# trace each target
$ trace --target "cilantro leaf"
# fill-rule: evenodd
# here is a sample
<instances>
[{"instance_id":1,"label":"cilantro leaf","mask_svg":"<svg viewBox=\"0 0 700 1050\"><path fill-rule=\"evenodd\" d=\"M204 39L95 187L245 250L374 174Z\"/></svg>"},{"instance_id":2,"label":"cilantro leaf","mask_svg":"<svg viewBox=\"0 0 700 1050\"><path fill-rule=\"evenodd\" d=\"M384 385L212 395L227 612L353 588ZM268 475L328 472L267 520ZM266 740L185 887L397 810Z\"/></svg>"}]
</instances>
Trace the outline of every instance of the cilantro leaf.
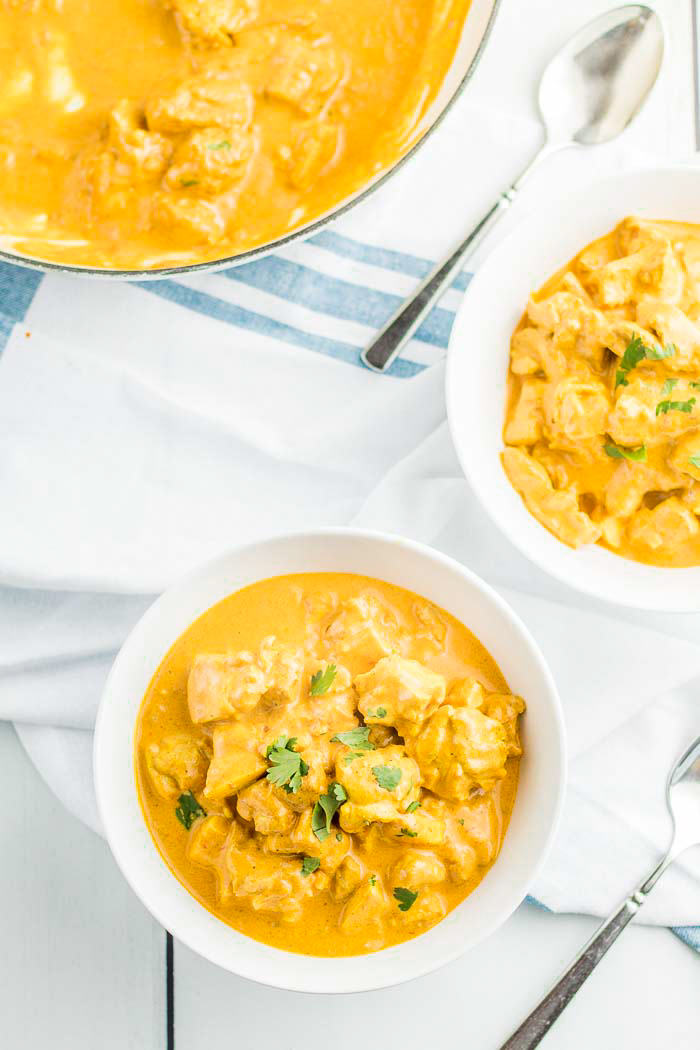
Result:
<instances>
[{"instance_id":1,"label":"cilantro leaf","mask_svg":"<svg viewBox=\"0 0 700 1050\"><path fill-rule=\"evenodd\" d=\"M411 813L421 806L420 801L416 800L411 803L407 808L406 812Z\"/></svg>"},{"instance_id":2,"label":"cilantro leaf","mask_svg":"<svg viewBox=\"0 0 700 1050\"><path fill-rule=\"evenodd\" d=\"M646 446L643 445L636 449L630 448L626 448L613 444L604 444L604 452L610 457L616 459L625 459L635 461L646 462L647 456Z\"/></svg>"},{"instance_id":3,"label":"cilantro leaf","mask_svg":"<svg viewBox=\"0 0 700 1050\"><path fill-rule=\"evenodd\" d=\"M227 140L223 140L216 143L212 143L207 146L207 150L217 151L223 149L227 149L231 148L231 143Z\"/></svg>"},{"instance_id":4,"label":"cilantro leaf","mask_svg":"<svg viewBox=\"0 0 700 1050\"><path fill-rule=\"evenodd\" d=\"M188 790L180 796L178 800L179 804L175 811L176 817L185 828L189 830L194 822L201 817L206 816L206 813L197 801L192 792Z\"/></svg>"},{"instance_id":5,"label":"cilantro leaf","mask_svg":"<svg viewBox=\"0 0 700 1050\"><path fill-rule=\"evenodd\" d=\"M677 384L678 380L674 378L667 378L664 383L661 390L661 398L663 399L667 397L673 390Z\"/></svg>"},{"instance_id":6,"label":"cilantro leaf","mask_svg":"<svg viewBox=\"0 0 700 1050\"><path fill-rule=\"evenodd\" d=\"M311 825L313 833L319 841L324 841L329 835L333 817L340 807L347 799L347 794L343 786L337 782L331 782L327 793L320 796L317 802L313 807Z\"/></svg>"},{"instance_id":7,"label":"cilantro leaf","mask_svg":"<svg viewBox=\"0 0 700 1050\"><path fill-rule=\"evenodd\" d=\"M693 455L695 456L690 456L688 462L693 466L700 469L700 455Z\"/></svg>"},{"instance_id":8,"label":"cilantro leaf","mask_svg":"<svg viewBox=\"0 0 700 1050\"><path fill-rule=\"evenodd\" d=\"M183 187L190 187L199 184L199 180L195 178L184 178L184 177L180 179L180 185Z\"/></svg>"},{"instance_id":9,"label":"cilantro leaf","mask_svg":"<svg viewBox=\"0 0 700 1050\"><path fill-rule=\"evenodd\" d=\"M689 384L691 388L700 390L700 381L690 381L690 383Z\"/></svg>"},{"instance_id":10,"label":"cilantro leaf","mask_svg":"<svg viewBox=\"0 0 700 1050\"><path fill-rule=\"evenodd\" d=\"M271 746L267 748L266 755L271 764L266 776L275 786L282 787L288 793L297 793L301 786L301 778L308 773L309 768L295 748L297 742L296 738L288 738L282 735Z\"/></svg>"},{"instance_id":11,"label":"cilantro leaf","mask_svg":"<svg viewBox=\"0 0 700 1050\"><path fill-rule=\"evenodd\" d=\"M383 765L372 766L372 772L379 786L384 789L389 791L394 790L402 779L402 770L398 767Z\"/></svg>"},{"instance_id":12,"label":"cilantro leaf","mask_svg":"<svg viewBox=\"0 0 700 1050\"><path fill-rule=\"evenodd\" d=\"M371 886L375 886L377 882L377 878L376 874L372 874L369 878L369 882Z\"/></svg>"},{"instance_id":13,"label":"cilantro leaf","mask_svg":"<svg viewBox=\"0 0 700 1050\"><path fill-rule=\"evenodd\" d=\"M315 857L304 856L302 861L301 870L301 875L305 877L309 875L318 869L320 865L320 859Z\"/></svg>"},{"instance_id":14,"label":"cilantro leaf","mask_svg":"<svg viewBox=\"0 0 700 1050\"><path fill-rule=\"evenodd\" d=\"M697 399L693 397L685 401L661 400L656 407L656 416L662 414L666 414L670 411L680 411L686 413L691 413Z\"/></svg>"},{"instance_id":15,"label":"cilantro leaf","mask_svg":"<svg viewBox=\"0 0 700 1050\"><path fill-rule=\"evenodd\" d=\"M412 837L417 837L417 832L404 827L400 829L398 835L400 836L409 837L414 838Z\"/></svg>"},{"instance_id":16,"label":"cilantro leaf","mask_svg":"<svg viewBox=\"0 0 700 1050\"><path fill-rule=\"evenodd\" d=\"M668 344L663 348L657 345L647 346L639 336L634 336L629 342L621 358L616 374L615 387L629 385L627 375L632 370L644 359L659 360L672 356L677 350L674 344Z\"/></svg>"},{"instance_id":17,"label":"cilantro leaf","mask_svg":"<svg viewBox=\"0 0 700 1050\"><path fill-rule=\"evenodd\" d=\"M365 750L375 750L375 746L369 739L370 728L365 726L338 733L331 738L332 741L336 741L342 743L348 747L356 749L360 751Z\"/></svg>"},{"instance_id":18,"label":"cilantro leaf","mask_svg":"<svg viewBox=\"0 0 700 1050\"><path fill-rule=\"evenodd\" d=\"M384 718L387 714L387 710L383 707L379 706L375 711L369 710L367 712L367 718Z\"/></svg>"},{"instance_id":19,"label":"cilantro leaf","mask_svg":"<svg viewBox=\"0 0 700 1050\"><path fill-rule=\"evenodd\" d=\"M413 891L403 887L395 887L393 893L394 896L398 903L398 907L400 911L405 912L409 910L417 898L418 896L418 891Z\"/></svg>"},{"instance_id":20,"label":"cilantro leaf","mask_svg":"<svg viewBox=\"0 0 700 1050\"><path fill-rule=\"evenodd\" d=\"M329 664L324 670L320 670L312 676L310 684L310 695L314 697L320 696L326 693L334 681L337 674L337 667L333 664Z\"/></svg>"}]
</instances>

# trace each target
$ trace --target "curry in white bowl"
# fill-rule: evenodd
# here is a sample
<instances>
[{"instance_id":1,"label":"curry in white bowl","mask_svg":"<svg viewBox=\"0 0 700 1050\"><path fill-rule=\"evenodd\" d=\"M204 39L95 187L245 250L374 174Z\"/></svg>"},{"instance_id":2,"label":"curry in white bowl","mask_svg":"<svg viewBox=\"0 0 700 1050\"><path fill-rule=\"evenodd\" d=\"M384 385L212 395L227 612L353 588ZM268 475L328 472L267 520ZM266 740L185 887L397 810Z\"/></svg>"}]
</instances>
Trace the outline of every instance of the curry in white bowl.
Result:
<instances>
[{"instance_id":1,"label":"curry in white bowl","mask_svg":"<svg viewBox=\"0 0 700 1050\"><path fill-rule=\"evenodd\" d=\"M140 712L135 741L138 790L145 819L162 856L181 883L214 915L252 938L289 951L325 956L358 955L399 943L435 925L476 887L497 857L514 803L521 750L518 725L524 702L511 694L496 664L470 631L445 611L413 593L374 579L337 572L275 577L246 587L208 610L175 643L153 678Z\"/></svg>"},{"instance_id":2,"label":"curry in white bowl","mask_svg":"<svg viewBox=\"0 0 700 1050\"><path fill-rule=\"evenodd\" d=\"M3 247L38 259L110 269L145 269L208 262L266 244L332 209L401 157L419 137L422 120L438 92L458 45L471 0L250 0L0 0L0 242Z\"/></svg>"},{"instance_id":3,"label":"curry in white bowl","mask_svg":"<svg viewBox=\"0 0 700 1050\"><path fill-rule=\"evenodd\" d=\"M508 401L504 431L503 464L507 475L530 511L553 535L574 549L596 543L627 558L662 567L700 566L700 227L685 223L629 219L584 249L533 296L511 342Z\"/></svg>"}]
</instances>

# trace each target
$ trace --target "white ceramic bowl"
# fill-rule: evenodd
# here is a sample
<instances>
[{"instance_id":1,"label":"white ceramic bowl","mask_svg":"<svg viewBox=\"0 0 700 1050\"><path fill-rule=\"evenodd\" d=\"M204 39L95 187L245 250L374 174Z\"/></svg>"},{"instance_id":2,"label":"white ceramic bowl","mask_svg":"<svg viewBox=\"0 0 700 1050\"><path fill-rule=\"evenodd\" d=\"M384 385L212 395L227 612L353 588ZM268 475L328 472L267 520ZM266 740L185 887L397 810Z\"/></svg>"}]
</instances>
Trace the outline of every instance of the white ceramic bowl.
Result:
<instances>
[{"instance_id":1,"label":"white ceramic bowl","mask_svg":"<svg viewBox=\"0 0 700 1050\"><path fill-rule=\"evenodd\" d=\"M281 988L306 992L357 992L392 985L432 971L475 945L503 922L523 899L550 846L561 808L565 773L565 749L563 723L555 685L540 653L527 630L497 594L464 567L426 547L402 539L357 530L332 529L273 538L231 551L188 576L155 602L129 636L115 662L103 694L96 727L94 757L95 779L100 813L111 849L125 877L149 911L178 939L209 960L238 975ZM528 709L524 721L524 752L516 803L500 857L476 890L435 928L409 942L369 955L333 959L292 954L257 942L230 928L199 905L170 872L151 839L139 807L134 772L134 731L141 700L158 665L175 640L204 611L229 594L254 581L283 573L341 571L368 575L411 589L444 607L471 628L497 662L512 689L526 698Z\"/></svg>"},{"instance_id":2,"label":"white ceramic bowl","mask_svg":"<svg viewBox=\"0 0 700 1050\"><path fill-rule=\"evenodd\" d=\"M468 481L487 512L515 546L541 568L580 591L608 601L648 610L700 611L700 568L670 569L648 566L623 558L597 545L575 551L554 538L527 510L505 475L500 459L511 335L523 313L530 294L591 241L611 230L626 215L700 223L700 172L680 168L640 171L599 179L578 193L543 201L493 250L471 282L454 325L449 346L446 385L447 410L454 446Z\"/></svg>"}]
</instances>

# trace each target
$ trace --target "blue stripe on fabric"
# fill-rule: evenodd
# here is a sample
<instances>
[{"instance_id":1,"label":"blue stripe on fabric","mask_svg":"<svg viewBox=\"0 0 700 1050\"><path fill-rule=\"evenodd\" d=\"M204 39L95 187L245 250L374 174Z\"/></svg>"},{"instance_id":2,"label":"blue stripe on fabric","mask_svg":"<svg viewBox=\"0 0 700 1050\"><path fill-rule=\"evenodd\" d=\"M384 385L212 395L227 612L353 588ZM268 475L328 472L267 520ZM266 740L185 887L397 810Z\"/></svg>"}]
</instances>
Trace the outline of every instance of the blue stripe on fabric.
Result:
<instances>
[{"instance_id":1,"label":"blue stripe on fabric","mask_svg":"<svg viewBox=\"0 0 700 1050\"><path fill-rule=\"evenodd\" d=\"M0 261L0 352L4 349L15 323L24 319L43 277L41 273Z\"/></svg>"},{"instance_id":2,"label":"blue stripe on fabric","mask_svg":"<svg viewBox=\"0 0 700 1050\"><path fill-rule=\"evenodd\" d=\"M303 347L352 364L360 364L360 348L347 343L305 332L266 316L235 305L203 292L172 281L136 282L136 287L199 313L238 327L291 344ZM393 363L388 373L400 378L408 378L422 371L424 365L400 359Z\"/></svg>"},{"instance_id":3,"label":"blue stripe on fabric","mask_svg":"<svg viewBox=\"0 0 700 1050\"><path fill-rule=\"evenodd\" d=\"M232 268L223 274L227 279L251 286L304 307L337 319L354 321L379 330L401 304L401 297L334 277L276 256ZM414 335L416 339L442 349L446 349L455 314L441 307L435 307Z\"/></svg>"},{"instance_id":4,"label":"blue stripe on fabric","mask_svg":"<svg viewBox=\"0 0 700 1050\"><path fill-rule=\"evenodd\" d=\"M328 230L323 230L309 238L310 243L341 256L389 270L417 277L424 277L436 263L414 255L369 245ZM472 275L467 273L461 273L452 284L456 289L464 291L468 285Z\"/></svg>"}]
</instances>

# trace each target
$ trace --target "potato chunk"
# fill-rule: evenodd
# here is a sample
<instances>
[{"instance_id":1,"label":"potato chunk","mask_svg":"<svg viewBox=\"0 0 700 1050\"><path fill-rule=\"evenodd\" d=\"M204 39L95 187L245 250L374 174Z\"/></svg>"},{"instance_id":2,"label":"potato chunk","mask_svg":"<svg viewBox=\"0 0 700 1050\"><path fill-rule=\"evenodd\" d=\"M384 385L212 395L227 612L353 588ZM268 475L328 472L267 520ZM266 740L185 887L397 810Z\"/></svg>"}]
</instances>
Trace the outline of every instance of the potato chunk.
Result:
<instances>
[{"instance_id":1,"label":"potato chunk","mask_svg":"<svg viewBox=\"0 0 700 1050\"><path fill-rule=\"evenodd\" d=\"M213 731L213 758L209 767L204 792L205 797L214 800L219 800L235 794L259 778L267 770L267 764L258 752L244 746L245 728L235 723L216 726Z\"/></svg>"},{"instance_id":2,"label":"potato chunk","mask_svg":"<svg viewBox=\"0 0 700 1050\"><path fill-rule=\"evenodd\" d=\"M207 771L209 759L204 741L186 733L176 733L163 738L160 742L151 744L146 753L146 763L151 780L157 792L165 798L174 798L183 792L189 790L196 790L202 787Z\"/></svg>"},{"instance_id":3,"label":"potato chunk","mask_svg":"<svg viewBox=\"0 0 700 1050\"><path fill-rule=\"evenodd\" d=\"M506 731L500 722L473 708L453 708L446 704L434 714L421 730L417 737L407 742L408 749L418 762L425 786L437 794L456 801L468 800L474 789L490 790L495 782L505 776L505 763L508 753L508 741Z\"/></svg>"},{"instance_id":4,"label":"potato chunk","mask_svg":"<svg viewBox=\"0 0 700 1050\"><path fill-rule=\"evenodd\" d=\"M374 723L394 726L401 736L410 736L416 733L423 722L444 701L446 689L445 679L416 661L392 654L379 660L371 670L356 677L355 685L358 695L358 706L368 724Z\"/></svg>"},{"instance_id":5,"label":"potato chunk","mask_svg":"<svg viewBox=\"0 0 700 1050\"><path fill-rule=\"evenodd\" d=\"M579 509L576 495L570 490L555 490L545 469L523 450L508 446L502 453L503 466L510 482L522 497L530 513L561 541L574 548L597 541L601 533L600 527L594 523L587 514Z\"/></svg>"},{"instance_id":6,"label":"potato chunk","mask_svg":"<svg viewBox=\"0 0 700 1050\"><path fill-rule=\"evenodd\" d=\"M219 815L212 815L197 821L190 833L187 846L187 856L189 860L203 866L211 866L217 863L228 837L231 826L231 821Z\"/></svg>"},{"instance_id":7,"label":"potato chunk","mask_svg":"<svg viewBox=\"0 0 700 1050\"><path fill-rule=\"evenodd\" d=\"M344 909L340 922L341 929L345 932L353 932L377 930L381 925L383 920L390 908L390 902L379 876L371 875L365 879L353 893Z\"/></svg>"}]
</instances>

